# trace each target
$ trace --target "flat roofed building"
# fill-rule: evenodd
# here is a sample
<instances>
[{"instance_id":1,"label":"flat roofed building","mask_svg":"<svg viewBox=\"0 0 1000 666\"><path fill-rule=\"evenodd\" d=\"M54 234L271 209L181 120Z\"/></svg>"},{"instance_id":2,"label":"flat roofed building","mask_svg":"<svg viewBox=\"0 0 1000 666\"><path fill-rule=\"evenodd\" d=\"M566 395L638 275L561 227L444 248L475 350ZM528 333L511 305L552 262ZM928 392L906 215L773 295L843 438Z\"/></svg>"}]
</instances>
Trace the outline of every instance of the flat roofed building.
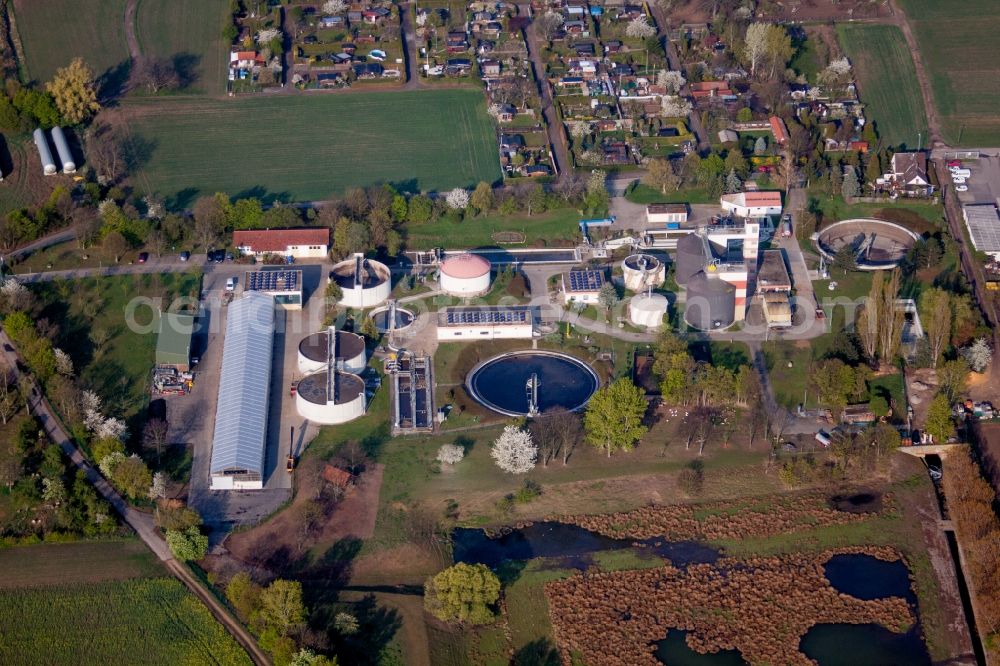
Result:
<instances>
[{"instance_id":1,"label":"flat roofed building","mask_svg":"<svg viewBox=\"0 0 1000 666\"><path fill-rule=\"evenodd\" d=\"M764 317L769 327L776 328L790 327L792 324L792 313L788 293L767 293L762 296Z\"/></svg>"},{"instance_id":2,"label":"flat roofed building","mask_svg":"<svg viewBox=\"0 0 1000 666\"><path fill-rule=\"evenodd\" d=\"M963 205L963 215L973 244L976 250L988 254L995 260L1000 260L1000 215L996 206L992 204Z\"/></svg>"},{"instance_id":3,"label":"flat roofed building","mask_svg":"<svg viewBox=\"0 0 1000 666\"><path fill-rule=\"evenodd\" d=\"M211 490L236 490L261 489L263 485L274 333L275 328L273 298L263 293L250 291L234 301L228 308L210 467Z\"/></svg>"},{"instance_id":4,"label":"flat roofed building","mask_svg":"<svg viewBox=\"0 0 1000 666\"><path fill-rule=\"evenodd\" d=\"M687 205L682 203L654 203L648 205L646 210L647 216L647 222L652 224L659 223L687 223L688 215Z\"/></svg>"},{"instance_id":5,"label":"flat roofed building","mask_svg":"<svg viewBox=\"0 0 1000 666\"><path fill-rule=\"evenodd\" d=\"M164 312L160 316L159 327L155 355L155 363L157 367L172 368L182 372L190 371L191 344L194 328L195 317L189 314Z\"/></svg>"},{"instance_id":6,"label":"flat roofed building","mask_svg":"<svg viewBox=\"0 0 1000 666\"><path fill-rule=\"evenodd\" d=\"M245 273L244 292L256 292L266 294L272 297L274 305L287 309L301 309L303 304L302 275L302 270L283 270L275 270L249 271Z\"/></svg>"},{"instance_id":7,"label":"flat roofed building","mask_svg":"<svg viewBox=\"0 0 1000 666\"><path fill-rule=\"evenodd\" d=\"M329 228L292 228L290 229L238 230L233 232L233 244L242 255L259 256L273 254L298 258L325 258L329 249Z\"/></svg>"},{"instance_id":8,"label":"flat roofed building","mask_svg":"<svg viewBox=\"0 0 1000 666\"><path fill-rule=\"evenodd\" d=\"M605 271L593 269L574 269L562 275L562 289L565 303L568 304L572 302L590 304L598 304L601 287L605 284Z\"/></svg>"},{"instance_id":9,"label":"flat roofed building","mask_svg":"<svg viewBox=\"0 0 1000 666\"><path fill-rule=\"evenodd\" d=\"M746 192L722 195L720 202L722 209L738 217L760 217L781 215L782 205L781 193L776 191L759 191L757 192Z\"/></svg>"},{"instance_id":10,"label":"flat roofed building","mask_svg":"<svg viewBox=\"0 0 1000 666\"><path fill-rule=\"evenodd\" d=\"M535 310L532 306L480 306L444 308L438 312L438 340L478 340L507 339L530 339L534 336Z\"/></svg>"}]
</instances>

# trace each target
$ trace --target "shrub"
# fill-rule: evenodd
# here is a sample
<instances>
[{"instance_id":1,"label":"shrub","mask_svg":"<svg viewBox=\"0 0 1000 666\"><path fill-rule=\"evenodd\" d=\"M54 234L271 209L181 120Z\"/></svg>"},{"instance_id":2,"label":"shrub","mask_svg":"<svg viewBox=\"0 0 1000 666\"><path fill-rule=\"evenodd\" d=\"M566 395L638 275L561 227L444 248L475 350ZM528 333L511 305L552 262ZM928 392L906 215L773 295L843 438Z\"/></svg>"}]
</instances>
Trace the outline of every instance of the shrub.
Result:
<instances>
[{"instance_id":1,"label":"shrub","mask_svg":"<svg viewBox=\"0 0 1000 666\"><path fill-rule=\"evenodd\" d=\"M530 502L542 494L542 487L538 482L529 479L525 481L521 489L518 490L514 497L514 502L522 504L528 503Z\"/></svg>"}]
</instances>

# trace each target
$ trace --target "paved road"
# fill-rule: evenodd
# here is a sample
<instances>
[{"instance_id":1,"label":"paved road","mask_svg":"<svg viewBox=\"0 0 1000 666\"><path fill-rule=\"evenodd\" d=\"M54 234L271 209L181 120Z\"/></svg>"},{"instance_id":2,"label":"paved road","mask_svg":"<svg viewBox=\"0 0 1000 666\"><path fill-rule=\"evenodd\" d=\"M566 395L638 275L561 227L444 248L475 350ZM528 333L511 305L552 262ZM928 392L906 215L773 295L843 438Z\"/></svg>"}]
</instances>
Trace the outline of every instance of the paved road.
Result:
<instances>
[{"instance_id":1,"label":"paved road","mask_svg":"<svg viewBox=\"0 0 1000 666\"><path fill-rule=\"evenodd\" d=\"M250 655L256 664L267 665L270 661L250 635L209 592L205 590L184 565L176 561L156 526L152 515L138 511L127 503L124 499L84 457L79 449L67 435L47 400L35 390L33 396L29 401L29 408L42 425L49 438L58 445L77 468L84 471L87 479L104 499L121 515L123 519L175 576L203 601L219 622L223 624ZM19 374L17 353L6 349L13 349L13 344L4 332L0 331L0 342L3 346L3 356L15 379Z\"/></svg>"},{"instance_id":2,"label":"paved road","mask_svg":"<svg viewBox=\"0 0 1000 666\"><path fill-rule=\"evenodd\" d=\"M24 245L9 251L6 256L8 258L16 258L27 255L39 250L55 245L70 241L76 239L76 232L74 228L70 227L50 234Z\"/></svg>"},{"instance_id":3,"label":"paved road","mask_svg":"<svg viewBox=\"0 0 1000 666\"><path fill-rule=\"evenodd\" d=\"M418 70L418 56L416 44L416 37L413 13L413 8L409 2L398 4L400 15L400 27L404 44L404 57L407 81L403 89L410 90L415 90L422 87Z\"/></svg>"}]
</instances>

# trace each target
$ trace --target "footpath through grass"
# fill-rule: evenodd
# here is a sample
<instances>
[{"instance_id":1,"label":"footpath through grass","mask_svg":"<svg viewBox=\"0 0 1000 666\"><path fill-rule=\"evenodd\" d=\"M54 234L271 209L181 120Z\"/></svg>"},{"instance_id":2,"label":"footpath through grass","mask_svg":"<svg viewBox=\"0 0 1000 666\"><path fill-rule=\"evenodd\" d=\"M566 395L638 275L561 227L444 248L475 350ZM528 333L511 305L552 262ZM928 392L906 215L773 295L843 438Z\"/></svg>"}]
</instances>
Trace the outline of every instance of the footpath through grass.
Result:
<instances>
[{"instance_id":1,"label":"footpath through grass","mask_svg":"<svg viewBox=\"0 0 1000 666\"><path fill-rule=\"evenodd\" d=\"M123 73L127 73L128 53L124 33L124 11L127 0L14 0L13 7L18 32L24 48L28 78L43 82L52 78L58 68L66 66L76 57L82 57L99 78L114 69L120 69L113 78L124 81Z\"/></svg>"},{"instance_id":2,"label":"footpath through grass","mask_svg":"<svg viewBox=\"0 0 1000 666\"><path fill-rule=\"evenodd\" d=\"M960 2L944 2L940 0L901 0L901 4L913 29L931 85L933 98L942 126L943 139L950 145L975 146L992 146L1000 144L1000 42L995 38L1000 31L1000 4L993 0L964 0ZM899 78L899 84L892 88L893 93L908 88L917 89L916 82Z\"/></svg>"},{"instance_id":3,"label":"footpath through grass","mask_svg":"<svg viewBox=\"0 0 1000 666\"><path fill-rule=\"evenodd\" d=\"M861 99L870 111L869 119L874 119L883 144L916 149L919 140L918 133L922 134L924 146L928 145L926 113L912 58L901 30L897 26L871 24L857 25L837 24L837 31L840 42L855 68Z\"/></svg>"},{"instance_id":4,"label":"footpath through grass","mask_svg":"<svg viewBox=\"0 0 1000 666\"><path fill-rule=\"evenodd\" d=\"M236 665L251 664L249 657L214 619L206 608L177 581L170 579L146 579L71 586L39 590L0 590L0 663L27 665L85 663L102 664L205 664Z\"/></svg>"},{"instance_id":5,"label":"footpath through grass","mask_svg":"<svg viewBox=\"0 0 1000 666\"><path fill-rule=\"evenodd\" d=\"M187 208L200 196L222 191L237 197L257 196L266 202L321 201L353 187L387 183L406 191L434 191L473 186L480 181L495 182L500 176L494 133L481 91L465 89L431 91L329 95L264 95L232 99L208 99L179 96L123 103L135 153L142 164L136 184L139 189L157 192L165 197L169 208Z\"/></svg>"}]
</instances>

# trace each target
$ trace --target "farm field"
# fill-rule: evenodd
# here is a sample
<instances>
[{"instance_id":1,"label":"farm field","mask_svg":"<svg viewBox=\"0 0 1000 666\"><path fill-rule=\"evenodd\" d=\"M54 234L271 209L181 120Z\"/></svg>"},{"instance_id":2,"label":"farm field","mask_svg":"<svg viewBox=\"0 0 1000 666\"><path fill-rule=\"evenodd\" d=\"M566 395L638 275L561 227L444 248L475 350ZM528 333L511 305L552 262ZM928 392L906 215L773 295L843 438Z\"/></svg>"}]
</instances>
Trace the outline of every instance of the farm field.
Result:
<instances>
[{"instance_id":1,"label":"farm field","mask_svg":"<svg viewBox=\"0 0 1000 666\"><path fill-rule=\"evenodd\" d=\"M74 57L83 57L98 77L108 75L110 71L124 64L128 57L124 33L124 11L127 0L47 0L41 3L37 0L14 0L13 5L17 29L24 48L28 78L43 81L49 80L58 68L67 65ZM127 72L127 65L122 71Z\"/></svg>"},{"instance_id":2,"label":"farm field","mask_svg":"<svg viewBox=\"0 0 1000 666\"><path fill-rule=\"evenodd\" d=\"M136 185L165 196L169 208L188 208L197 197L220 191L237 197L256 196L268 202L322 200L352 187L389 183L402 190L439 190L497 180L500 173L492 126L480 90L444 90L440 91L332 95L260 96L249 98L213 100L176 97L149 102L126 102L123 107L136 152L144 163Z\"/></svg>"},{"instance_id":3,"label":"farm field","mask_svg":"<svg viewBox=\"0 0 1000 666\"><path fill-rule=\"evenodd\" d=\"M902 0L901 4L914 31L930 81L935 104L940 118L943 141L951 145L976 146L994 146L1000 143L1000 47L995 37L1000 30L1000 5L992 0L974 0L958 3L945 3L934 0Z\"/></svg>"},{"instance_id":4,"label":"farm field","mask_svg":"<svg viewBox=\"0 0 1000 666\"><path fill-rule=\"evenodd\" d=\"M152 553L140 540L129 540L85 541L65 543L50 543L13 547L0 550L0 570L4 571L4 575L0 580L0 590L18 588L36 588L160 576L164 574L164 570Z\"/></svg>"},{"instance_id":5,"label":"farm field","mask_svg":"<svg viewBox=\"0 0 1000 666\"><path fill-rule=\"evenodd\" d=\"M227 53L221 38L222 25L230 18L229 3L225 0L139 0L136 17L137 33L141 50L145 56L171 59L188 84L183 92L219 95L224 94L227 60Z\"/></svg>"},{"instance_id":6,"label":"farm field","mask_svg":"<svg viewBox=\"0 0 1000 666\"><path fill-rule=\"evenodd\" d=\"M837 34L842 47L855 67L861 101L867 105L868 119L874 120L883 145L904 146L908 149L917 149L919 132L925 147L928 142L928 135L926 114L912 59L901 30L897 26L881 25L853 25L837 24Z\"/></svg>"},{"instance_id":7,"label":"farm field","mask_svg":"<svg viewBox=\"0 0 1000 666\"><path fill-rule=\"evenodd\" d=\"M0 663L34 664L77 663L84 654L88 663L199 664L239 665L251 663L247 655L214 619L206 608L176 580L154 579L120 581L34 590L0 590Z\"/></svg>"}]
</instances>

